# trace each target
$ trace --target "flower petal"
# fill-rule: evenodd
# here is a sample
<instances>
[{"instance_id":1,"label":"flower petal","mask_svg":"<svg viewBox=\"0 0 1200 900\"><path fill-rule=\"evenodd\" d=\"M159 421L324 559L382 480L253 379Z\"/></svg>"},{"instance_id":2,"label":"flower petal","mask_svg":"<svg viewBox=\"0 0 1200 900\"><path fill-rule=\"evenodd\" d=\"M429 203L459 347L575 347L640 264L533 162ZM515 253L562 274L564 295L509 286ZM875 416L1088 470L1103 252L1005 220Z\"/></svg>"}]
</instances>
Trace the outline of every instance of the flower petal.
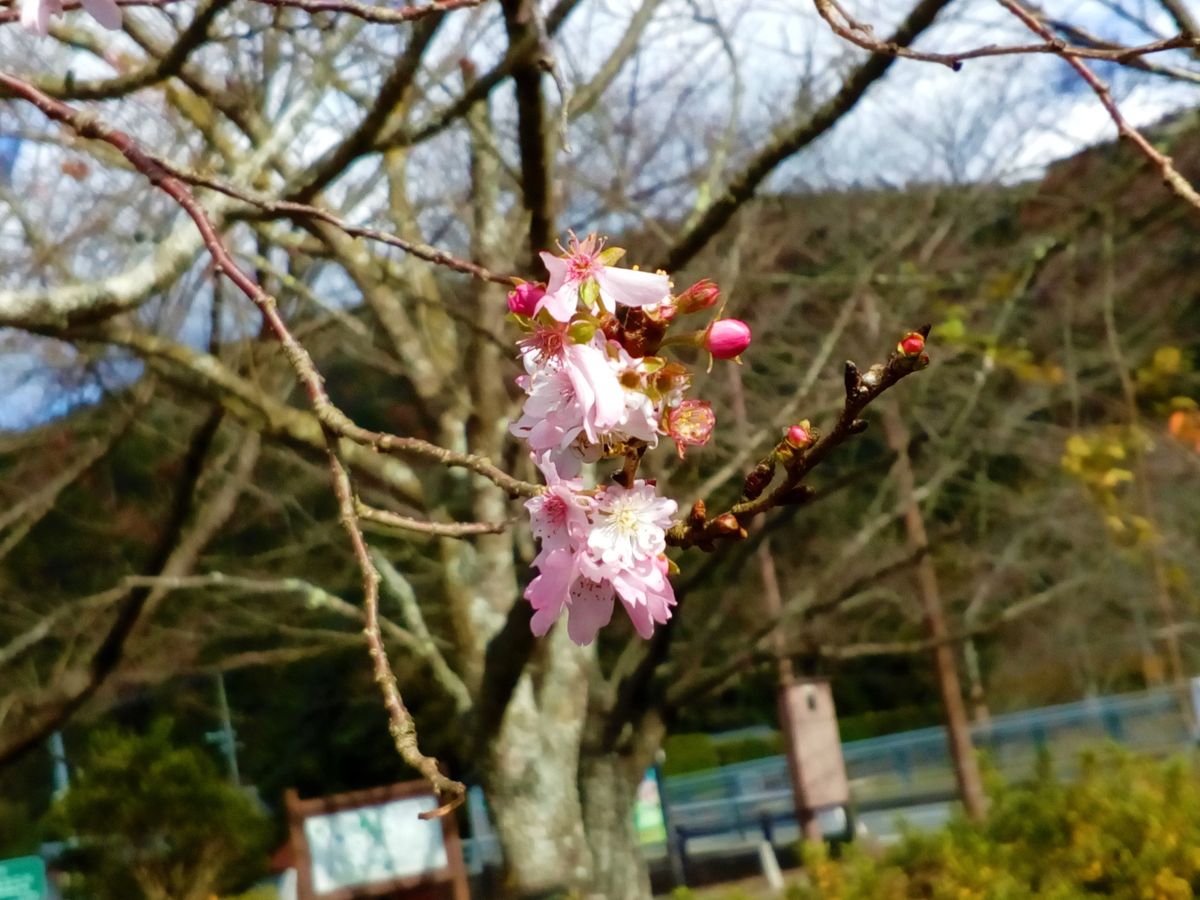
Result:
<instances>
[{"instance_id":1,"label":"flower petal","mask_svg":"<svg viewBox=\"0 0 1200 900\"><path fill-rule=\"evenodd\" d=\"M120 29L122 22L122 11L115 0L82 0L83 7L95 20L105 28L111 30Z\"/></svg>"},{"instance_id":2,"label":"flower petal","mask_svg":"<svg viewBox=\"0 0 1200 900\"><path fill-rule=\"evenodd\" d=\"M541 555L534 561L540 572L527 587L524 595L535 611L531 621L531 632L540 637L547 633L560 614L570 595L570 586L578 574L574 556L565 550L557 549Z\"/></svg>"},{"instance_id":3,"label":"flower petal","mask_svg":"<svg viewBox=\"0 0 1200 900\"><path fill-rule=\"evenodd\" d=\"M602 298L610 310L615 308L616 304L638 307L656 304L668 299L670 291L670 284L667 275L635 270L611 267L604 267L597 276Z\"/></svg>"},{"instance_id":4,"label":"flower petal","mask_svg":"<svg viewBox=\"0 0 1200 900\"><path fill-rule=\"evenodd\" d=\"M568 634L572 641L580 645L590 644L595 638L600 628L606 626L611 620L614 608L613 592L611 586L603 582L599 583L581 578L571 588L571 601L568 613Z\"/></svg>"},{"instance_id":5,"label":"flower petal","mask_svg":"<svg viewBox=\"0 0 1200 900\"><path fill-rule=\"evenodd\" d=\"M565 285L568 269L568 265L565 259L543 251L539 254L549 275L546 287L547 293L556 293Z\"/></svg>"},{"instance_id":6,"label":"flower petal","mask_svg":"<svg viewBox=\"0 0 1200 900\"><path fill-rule=\"evenodd\" d=\"M556 321L568 323L578 308L578 292L574 285L566 284L556 292L547 292L537 303L535 307L535 315L544 308Z\"/></svg>"},{"instance_id":7,"label":"flower petal","mask_svg":"<svg viewBox=\"0 0 1200 900\"><path fill-rule=\"evenodd\" d=\"M584 427L590 441L596 442L598 432L606 431L619 423L624 415L625 407L624 391L602 350L593 344L571 344L564 348L564 359L567 363L567 371L577 395L580 399L585 411Z\"/></svg>"},{"instance_id":8,"label":"flower petal","mask_svg":"<svg viewBox=\"0 0 1200 900\"><path fill-rule=\"evenodd\" d=\"M50 17L60 10L55 9L56 4L55 0L22 0L20 10L20 19L22 26L28 30L43 36L47 36Z\"/></svg>"}]
</instances>

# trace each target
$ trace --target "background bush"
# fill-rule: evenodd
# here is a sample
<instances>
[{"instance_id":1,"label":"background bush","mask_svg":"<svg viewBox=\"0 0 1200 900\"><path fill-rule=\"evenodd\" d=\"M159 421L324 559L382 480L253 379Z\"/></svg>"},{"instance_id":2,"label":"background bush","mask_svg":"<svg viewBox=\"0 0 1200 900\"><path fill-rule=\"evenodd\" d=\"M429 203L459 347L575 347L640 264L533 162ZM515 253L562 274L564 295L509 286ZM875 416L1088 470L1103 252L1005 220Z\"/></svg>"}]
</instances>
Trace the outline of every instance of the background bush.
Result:
<instances>
[{"instance_id":1,"label":"background bush","mask_svg":"<svg viewBox=\"0 0 1200 900\"><path fill-rule=\"evenodd\" d=\"M68 896L100 900L201 900L251 883L264 867L269 822L253 800L223 778L213 760L201 749L171 745L169 723L162 720L144 734L110 731L97 733L74 781L49 814L49 828L70 847L58 865L69 873Z\"/></svg>"},{"instance_id":2,"label":"background bush","mask_svg":"<svg viewBox=\"0 0 1200 900\"><path fill-rule=\"evenodd\" d=\"M1045 759L1028 783L1008 786L993 777L989 784L991 811L986 824L977 827L959 818L938 833L908 833L878 859L859 847L849 849L840 861L832 861L823 850L805 853L811 885L791 889L789 900L900 900L906 898L1005 900L1036 898L1051 900L1096 896L1142 900L1185 900L1200 893L1200 767L1195 756L1162 763L1111 749L1083 757L1076 781L1059 783Z\"/></svg>"}]
</instances>

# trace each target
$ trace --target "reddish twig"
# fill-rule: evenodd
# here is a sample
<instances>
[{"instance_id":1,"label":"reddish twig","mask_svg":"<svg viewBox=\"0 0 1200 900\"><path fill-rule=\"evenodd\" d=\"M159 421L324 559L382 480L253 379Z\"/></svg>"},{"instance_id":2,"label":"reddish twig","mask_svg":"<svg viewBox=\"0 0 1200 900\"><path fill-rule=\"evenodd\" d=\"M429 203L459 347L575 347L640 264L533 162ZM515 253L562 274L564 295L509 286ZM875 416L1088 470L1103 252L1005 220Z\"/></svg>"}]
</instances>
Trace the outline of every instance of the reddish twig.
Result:
<instances>
[{"instance_id":1,"label":"reddish twig","mask_svg":"<svg viewBox=\"0 0 1200 900\"><path fill-rule=\"evenodd\" d=\"M714 517L708 516L703 502L698 501L687 518L667 531L667 544L684 548L698 546L706 551L714 549L716 541L723 539L743 539L748 536L747 527L754 517L773 508L804 503L814 495L813 490L803 483L804 478L834 450L852 436L866 429L867 423L858 416L874 400L905 377L929 363L926 354L906 355L895 350L884 364L873 366L862 375L854 364L848 360L845 367L845 401L836 421L827 434L819 435L813 430L813 440L805 447L794 447L784 441L746 475L742 498L725 512ZM783 467L785 475L779 484L768 492L778 467ZM924 338L930 329L927 325L919 332Z\"/></svg>"},{"instance_id":2,"label":"reddish twig","mask_svg":"<svg viewBox=\"0 0 1200 900\"><path fill-rule=\"evenodd\" d=\"M403 7L395 9L347 0L257 0L265 5L299 9L313 14L324 13L336 13L350 15L373 23L398 24L409 22L434 14L480 6L486 0L434 0L427 4Z\"/></svg>"},{"instance_id":3,"label":"reddish twig","mask_svg":"<svg viewBox=\"0 0 1200 900\"><path fill-rule=\"evenodd\" d=\"M439 796L448 797L448 801L436 810L421 813L420 817L426 819L447 814L463 802L466 796L466 786L444 775L435 760L419 751L415 722L404 703L383 642L379 617L379 590L380 576L372 560L357 517L352 487L348 473L334 450L336 442L330 438L328 458L339 506L340 519L350 538L355 557L363 577L364 593L364 634L374 670L374 678L380 689L388 715L389 732L401 757L432 783Z\"/></svg>"},{"instance_id":4,"label":"reddish twig","mask_svg":"<svg viewBox=\"0 0 1200 900\"><path fill-rule=\"evenodd\" d=\"M1170 157L1157 150L1144 135L1130 125L1115 102L1107 85L1094 74L1079 58L1079 53L1064 47L1060 54L1094 92L1116 125L1121 138L1128 140L1148 159L1158 168L1164 181L1175 194L1200 211L1200 195L1189 181L1175 169ZM1053 32L1032 13L1014 0L997 0L1001 5L1020 20L1025 26L1048 41L1054 39Z\"/></svg>"}]
</instances>

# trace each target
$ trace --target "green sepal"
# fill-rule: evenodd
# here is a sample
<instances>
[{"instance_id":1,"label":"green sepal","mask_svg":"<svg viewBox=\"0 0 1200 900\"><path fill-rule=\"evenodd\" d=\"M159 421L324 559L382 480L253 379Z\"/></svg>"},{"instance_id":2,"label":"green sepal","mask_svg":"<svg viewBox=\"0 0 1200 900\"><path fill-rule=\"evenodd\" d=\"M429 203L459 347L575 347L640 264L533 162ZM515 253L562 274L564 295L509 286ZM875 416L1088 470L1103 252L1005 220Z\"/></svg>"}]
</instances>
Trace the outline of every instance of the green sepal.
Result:
<instances>
[{"instance_id":1,"label":"green sepal","mask_svg":"<svg viewBox=\"0 0 1200 900\"><path fill-rule=\"evenodd\" d=\"M609 247L600 253L597 258L597 261L604 266L610 266L614 265L624 256L626 251L622 248L616 247Z\"/></svg>"},{"instance_id":2,"label":"green sepal","mask_svg":"<svg viewBox=\"0 0 1200 900\"><path fill-rule=\"evenodd\" d=\"M590 342L594 336L597 330L597 326L594 320L586 319L578 319L571 324L568 329L568 334L572 342L579 344L585 344Z\"/></svg>"},{"instance_id":3,"label":"green sepal","mask_svg":"<svg viewBox=\"0 0 1200 900\"><path fill-rule=\"evenodd\" d=\"M535 326L535 322L532 318L513 312L509 312L506 317L508 321L514 324L524 331L532 331Z\"/></svg>"},{"instance_id":4,"label":"green sepal","mask_svg":"<svg viewBox=\"0 0 1200 900\"><path fill-rule=\"evenodd\" d=\"M594 279L590 279L581 285L580 290L580 299L585 306L590 309L596 306L600 299L600 291L598 283Z\"/></svg>"}]
</instances>

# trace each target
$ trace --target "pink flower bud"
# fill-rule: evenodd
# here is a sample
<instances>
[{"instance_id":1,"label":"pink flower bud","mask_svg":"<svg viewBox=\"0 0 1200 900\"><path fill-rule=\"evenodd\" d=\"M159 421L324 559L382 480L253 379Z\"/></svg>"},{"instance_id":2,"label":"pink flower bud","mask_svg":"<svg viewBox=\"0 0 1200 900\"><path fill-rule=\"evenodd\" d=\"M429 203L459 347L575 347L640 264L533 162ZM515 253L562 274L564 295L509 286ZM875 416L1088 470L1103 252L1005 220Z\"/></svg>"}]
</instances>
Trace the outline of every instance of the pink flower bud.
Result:
<instances>
[{"instance_id":1,"label":"pink flower bud","mask_svg":"<svg viewBox=\"0 0 1200 900\"><path fill-rule=\"evenodd\" d=\"M751 343L751 331L745 323L736 319L717 319L709 326L704 337L704 347L717 359L732 359L741 354Z\"/></svg>"},{"instance_id":2,"label":"pink flower bud","mask_svg":"<svg viewBox=\"0 0 1200 900\"><path fill-rule=\"evenodd\" d=\"M911 357L917 356L923 351L925 344L925 337L918 332L910 332L903 337L897 346L898 352L902 355Z\"/></svg>"},{"instance_id":3,"label":"pink flower bud","mask_svg":"<svg viewBox=\"0 0 1200 900\"><path fill-rule=\"evenodd\" d=\"M540 284L524 282L508 293L508 307L510 312L527 317L533 317L538 303L546 293L544 287Z\"/></svg>"},{"instance_id":4,"label":"pink flower bud","mask_svg":"<svg viewBox=\"0 0 1200 900\"><path fill-rule=\"evenodd\" d=\"M801 449L808 446L812 441L812 435L807 422L789 426L785 436L785 441L794 448Z\"/></svg>"},{"instance_id":5,"label":"pink flower bud","mask_svg":"<svg viewBox=\"0 0 1200 900\"><path fill-rule=\"evenodd\" d=\"M708 308L716 304L720 296L720 288L709 279L702 279L691 286L675 298L675 306L678 312L685 314L697 312Z\"/></svg>"},{"instance_id":6,"label":"pink flower bud","mask_svg":"<svg viewBox=\"0 0 1200 900\"><path fill-rule=\"evenodd\" d=\"M684 458L686 446L692 445L697 446L707 444L715 427L715 416L709 402L696 400L684 400L677 406L669 410L666 416L666 432L675 441L680 458Z\"/></svg>"}]
</instances>

